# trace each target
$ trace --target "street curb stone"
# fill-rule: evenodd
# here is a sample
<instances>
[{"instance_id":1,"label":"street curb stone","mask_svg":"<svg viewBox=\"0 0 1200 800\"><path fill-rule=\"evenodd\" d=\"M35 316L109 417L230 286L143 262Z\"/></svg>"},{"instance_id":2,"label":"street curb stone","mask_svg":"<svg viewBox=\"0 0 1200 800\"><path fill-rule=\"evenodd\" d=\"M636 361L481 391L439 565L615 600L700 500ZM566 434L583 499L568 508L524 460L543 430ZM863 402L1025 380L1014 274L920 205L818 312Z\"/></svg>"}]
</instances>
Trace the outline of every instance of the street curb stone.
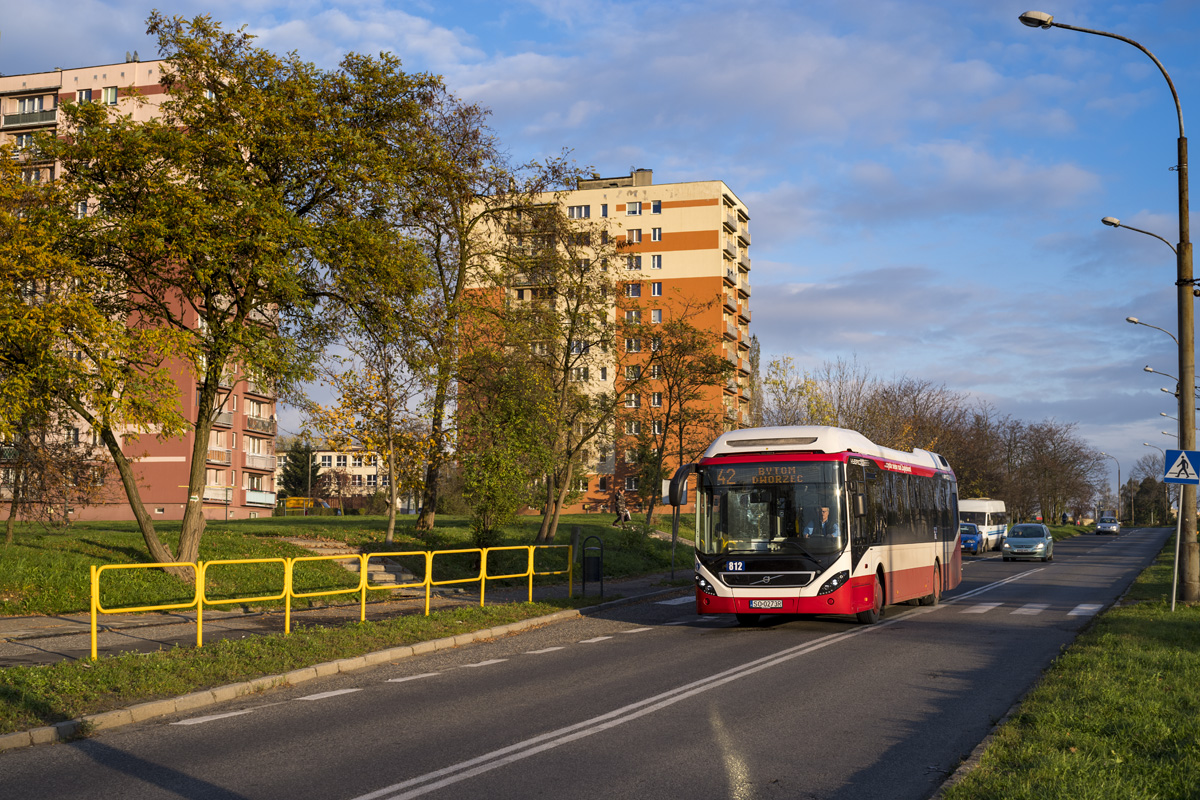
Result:
<instances>
[{"instance_id":1,"label":"street curb stone","mask_svg":"<svg viewBox=\"0 0 1200 800\"><path fill-rule=\"evenodd\" d=\"M418 643L297 669L283 674L267 676L190 693L171 700L150 701L126 708L95 714L26 731L0 735L0 752L36 745L72 740L84 729L105 730L154 718L197 709L282 686L292 685L316 678L353 671L378 664L515 633L534 627L580 617L583 613L577 609L570 609L501 626ZM589 612L679 591L680 586L669 589L603 603L586 608Z\"/></svg>"}]
</instances>

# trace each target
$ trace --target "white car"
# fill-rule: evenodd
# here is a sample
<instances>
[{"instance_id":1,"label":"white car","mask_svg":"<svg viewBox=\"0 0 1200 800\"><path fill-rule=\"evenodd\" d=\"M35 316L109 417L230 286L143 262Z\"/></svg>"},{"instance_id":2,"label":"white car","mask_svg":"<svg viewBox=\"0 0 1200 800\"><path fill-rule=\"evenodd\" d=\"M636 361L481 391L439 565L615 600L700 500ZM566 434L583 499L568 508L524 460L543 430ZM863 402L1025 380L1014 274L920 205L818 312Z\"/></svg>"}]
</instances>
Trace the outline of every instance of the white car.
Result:
<instances>
[{"instance_id":1,"label":"white car","mask_svg":"<svg viewBox=\"0 0 1200 800\"><path fill-rule=\"evenodd\" d=\"M1102 517L1097 524L1095 534L1108 534L1119 535L1121 530L1121 526L1119 521L1112 517Z\"/></svg>"}]
</instances>

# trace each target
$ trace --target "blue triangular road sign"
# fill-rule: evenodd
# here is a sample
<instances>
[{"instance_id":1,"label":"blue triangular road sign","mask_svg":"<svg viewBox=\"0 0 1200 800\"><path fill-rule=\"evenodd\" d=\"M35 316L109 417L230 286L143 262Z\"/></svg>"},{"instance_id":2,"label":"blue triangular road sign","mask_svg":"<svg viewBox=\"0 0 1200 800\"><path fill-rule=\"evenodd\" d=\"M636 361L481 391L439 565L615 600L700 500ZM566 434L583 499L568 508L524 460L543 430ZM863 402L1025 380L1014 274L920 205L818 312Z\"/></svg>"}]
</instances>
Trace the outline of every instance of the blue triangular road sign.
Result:
<instances>
[{"instance_id":1,"label":"blue triangular road sign","mask_svg":"<svg viewBox=\"0 0 1200 800\"><path fill-rule=\"evenodd\" d=\"M1200 485L1200 451L1167 450L1165 462L1168 466L1164 475L1164 482L1168 483Z\"/></svg>"}]
</instances>

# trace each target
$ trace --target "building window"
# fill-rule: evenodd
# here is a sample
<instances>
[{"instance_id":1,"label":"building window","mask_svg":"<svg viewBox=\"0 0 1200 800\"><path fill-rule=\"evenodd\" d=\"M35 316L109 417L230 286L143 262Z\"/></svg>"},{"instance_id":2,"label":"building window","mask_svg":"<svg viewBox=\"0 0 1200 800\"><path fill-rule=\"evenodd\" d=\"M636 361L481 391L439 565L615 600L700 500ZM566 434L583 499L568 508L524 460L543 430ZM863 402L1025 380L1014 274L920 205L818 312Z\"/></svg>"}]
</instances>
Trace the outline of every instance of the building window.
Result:
<instances>
[{"instance_id":1,"label":"building window","mask_svg":"<svg viewBox=\"0 0 1200 800\"><path fill-rule=\"evenodd\" d=\"M345 454L340 454L336 456L336 461L337 467L343 469L347 467L348 463L348 458Z\"/></svg>"},{"instance_id":2,"label":"building window","mask_svg":"<svg viewBox=\"0 0 1200 800\"><path fill-rule=\"evenodd\" d=\"M600 476L598 480L598 490L601 492L607 492L609 485L608 476Z\"/></svg>"},{"instance_id":3,"label":"building window","mask_svg":"<svg viewBox=\"0 0 1200 800\"><path fill-rule=\"evenodd\" d=\"M651 202L651 214L661 214L661 200L655 200Z\"/></svg>"},{"instance_id":4,"label":"building window","mask_svg":"<svg viewBox=\"0 0 1200 800\"><path fill-rule=\"evenodd\" d=\"M363 466L363 457L361 454L357 454L353 456L352 455L351 464L353 467L360 468Z\"/></svg>"},{"instance_id":5,"label":"building window","mask_svg":"<svg viewBox=\"0 0 1200 800\"><path fill-rule=\"evenodd\" d=\"M583 477L581 478L576 478L573 483L573 489L578 492L587 492L589 489L589 482L587 477Z\"/></svg>"},{"instance_id":6,"label":"building window","mask_svg":"<svg viewBox=\"0 0 1200 800\"><path fill-rule=\"evenodd\" d=\"M19 133L14 136L14 140L15 146L19 149L29 148L33 146L34 142L34 135L31 133Z\"/></svg>"},{"instance_id":7,"label":"building window","mask_svg":"<svg viewBox=\"0 0 1200 800\"><path fill-rule=\"evenodd\" d=\"M638 365L630 365L626 367L626 379L631 381L640 379L641 374L641 367Z\"/></svg>"},{"instance_id":8,"label":"building window","mask_svg":"<svg viewBox=\"0 0 1200 800\"><path fill-rule=\"evenodd\" d=\"M625 408L640 408L640 394L636 393L625 393Z\"/></svg>"},{"instance_id":9,"label":"building window","mask_svg":"<svg viewBox=\"0 0 1200 800\"><path fill-rule=\"evenodd\" d=\"M389 487L390 483L390 478L388 474L385 473L379 476L380 480L380 485L383 487Z\"/></svg>"},{"instance_id":10,"label":"building window","mask_svg":"<svg viewBox=\"0 0 1200 800\"><path fill-rule=\"evenodd\" d=\"M642 242L642 233L641 229L629 229L626 236L627 244L638 244Z\"/></svg>"},{"instance_id":11,"label":"building window","mask_svg":"<svg viewBox=\"0 0 1200 800\"><path fill-rule=\"evenodd\" d=\"M118 91L116 86L104 87L102 90L102 100L105 105L116 105L117 103Z\"/></svg>"},{"instance_id":12,"label":"building window","mask_svg":"<svg viewBox=\"0 0 1200 800\"><path fill-rule=\"evenodd\" d=\"M652 407L662 407L662 402L663 396L661 392L655 392L651 394L650 403Z\"/></svg>"},{"instance_id":13,"label":"building window","mask_svg":"<svg viewBox=\"0 0 1200 800\"><path fill-rule=\"evenodd\" d=\"M625 423L625 431L627 435L639 435L641 432L641 426L640 421L630 420Z\"/></svg>"},{"instance_id":14,"label":"building window","mask_svg":"<svg viewBox=\"0 0 1200 800\"><path fill-rule=\"evenodd\" d=\"M631 298L637 298L641 297L641 283L627 283L625 289L625 296Z\"/></svg>"},{"instance_id":15,"label":"building window","mask_svg":"<svg viewBox=\"0 0 1200 800\"><path fill-rule=\"evenodd\" d=\"M81 89L76 91L76 102L79 103L88 102L92 101L92 89Z\"/></svg>"},{"instance_id":16,"label":"building window","mask_svg":"<svg viewBox=\"0 0 1200 800\"><path fill-rule=\"evenodd\" d=\"M625 479L625 487L627 491L637 491L639 483L637 476L627 476Z\"/></svg>"},{"instance_id":17,"label":"building window","mask_svg":"<svg viewBox=\"0 0 1200 800\"><path fill-rule=\"evenodd\" d=\"M366 477L366 484L368 488L376 488L378 484L378 478L377 474L367 474Z\"/></svg>"},{"instance_id":18,"label":"building window","mask_svg":"<svg viewBox=\"0 0 1200 800\"><path fill-rule=\"evenodd\" d=\"M641 352L640 338L626 338L625 342L626 346L626 352L633 353Z\"/></svg>"},{"instance_id":19,"label":"building window","mask_svg":"<svg viewBox=\"0 0 1200 800\"><path fill-rule=\"evenodd\" d=\"M332 468L332 455L320 455L320 463L322 468Z\"/></svg>"},{"instance_id":20,"label":"building window","mask_svg":"<svg viewBox=\"0 0 1200 800\"><path fill-rule=\"evenodd\" d=\"M662 269L662 255L651 255L651 269Z\"/></svg>"},{"instance_id":21,"label":"building window","mask_svg":"<svg viewBox=\"0 0 1200 800\"><path fill-rule=\"evenodd\" d=\"M652 228L651 237L651 241L656 242L660 242L662 239L662 231L661 227Z\"/></svg>"},{"instance_id":22,"label":"building window","mask_svg":"<svg viewBox=\"0 0 1200 800\"><path fill-rule=\"evenodd\" d=\"M351 474L351 486L357 488L361 488L364 484L364 476L361 474Z\"/></svg>"},{"instance_id":23,"label":"building window","mask_svg":"<svg viewBox=\"0 0 1200 800\"><path fill-rule=\"evenodd\" d=\"M601 212L600 217L608 217L608 204L601 204Z\"/></svg>"},{"instance_id":24,"label":"building window","mask_svg":"<svg viewBox=\"0 0 1200 800\"><path fill-rule=\"evenodd\" d=\"M661 364L655 364L651 366L651 375L652 379L662 379L663 375L663 369Z\"/></svg>"},{"instance_id":25,"label":"building window","mask_svg":"<svg viewBox=\"0 0 1200 800\"><path fill-rule=\"evenodd\" d=\"M573 354L586 354L589 350L589 345L583 340L572 340L570 344L570 352Z\"/></svg>"},{"instance_id":26,"label":"building window","mask_svg":"<svg viewBox=\"0 0 1200 800\"><path fill-rule=\"evenodd\" d=\"M640 310L629 310L625 312L625 322L632 324L639 324L641 319L641 314Z\"/></svg>"},{"instance_id":27,"label":"building window","mask_svg":"<svg viewBox=\"0 0 1200 800\"><path fill-rule=\"evenodd\" d=\"M568 209L570 219L584 219L590 217L590 205L582 205L578 206L570 206Z\"/></svg>"},{"instance_id":28,"label":"building window","mask_svg":"<svg viewBox=\"0 0 1200 800\"><path fill-rule=\"evenodd\" d=\"M589 374L588 367L572 367L571 377L573 381L581 382L589 380Z\"/></svg>"},{"instance_id":29,"label":"building window","mask_svg":"<svg viewBox=\"0 0 1200 800\"><path fill-rule=\"evenodd\" d=\"M636 270L640 271L642 268L642 260L640 255L638 256L627 256L626 261L626 266L628 270Z\"/></svg>"},{"instance_id":30,"label":"building window","mask_svg":"<svg viewBox=\"0 0 1200 800\"><path fill-rule=\"evenodd\" d=\"M662 420L653 420L653 433L656 435L662 435L664 430Z\"/></svg>"},{"instance_id":31,"label":"building window","mask_svg":"<svg viewBox=\"0 0 1200 800\"><path fill-rule=\"evenodd\" d=\"M627 215L633 216L637 216L641 215L641 207L643 205L639 202L632 202L627 204Z\"/></svg>"},{"instance_id":32,"label":"building window","mask_svg":"<svg viewBox=\"0 0 1200 800\"><path fill-rule=\"evenodd\" d=\"M17 102L18 105L17 114L35 113L44 110L44 98L40 96L36 97L31 97L19 98Z\"/></svg>"},{"instance_id":33,"label":"building window","mask_svg":"<svg viewBox=\"0 0 1200 800\"><path fill-rule=\"evenodd\" d=\"M657 352L661 350L661 337L657 336L652 337L651 344L651 352Z\"/></svg>"},{"instance_id":34,"label":"building window","mask_svg":"<svg viewBox=\"0 0 1200 800\"><path fill-rule=\"evenodd\" d=\"M77 219L81 219L87 216L88 209L88 205L87 201L78 201L75 206L75 215Z\"/></svg>"},{"instance_id":35,"label":"building window","mask_svg":"<svg viewBox=\"0 0 1200 800\"><path fill-rule=\"evenodd\" d=\"M607 367L600 367L600 381L607 381Z\"/></svg>"},{"instance_id":36,"label":"building window","mask_svg":"<svg viewBox=\"0 0 1200 800\"><path fill-rule=\"evenodd\" d=\"M651 296L662 296L662 282L651 282Z\"/></svg>"},{"instance_id":37,"label":"building window","mask_svg":"<svg viewBox=\"0 0 1200 800\"><path fill-rule=\"evenodd\" d=\"M662 309L655 309L651 311L651 323L658 324L662 322Z\"/></svg>"}]
</instances>

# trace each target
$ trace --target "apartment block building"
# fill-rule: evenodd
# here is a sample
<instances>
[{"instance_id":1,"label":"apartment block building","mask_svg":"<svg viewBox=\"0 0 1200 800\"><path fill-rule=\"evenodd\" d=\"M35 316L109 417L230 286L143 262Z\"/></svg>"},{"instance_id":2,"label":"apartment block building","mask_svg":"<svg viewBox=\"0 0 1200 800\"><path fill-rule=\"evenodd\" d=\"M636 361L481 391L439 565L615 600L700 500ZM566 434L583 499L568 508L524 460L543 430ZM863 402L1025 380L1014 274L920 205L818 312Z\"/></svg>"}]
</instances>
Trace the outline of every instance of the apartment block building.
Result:
<instances>
[{"instance_id":1,"label":"apartment block building","mask_svg":"<svg viewBox=\"0 0 1200 800\"><path fill-rule=\"evenodd\" d=\"M707 400L722 415L727 429L749 424L750 392L750 236L748 208L722 180L655 184L651 169L638 169L628 175L579 181L575 190L558 194L570 218L598 222L616 239L624 273L623 303L652 326L682 306L704 309L690 319L693 325L712 332L722 354L737 370L723 387L713 390ZM621 430L613 432L613 441L593 451L588 473L576 479L574 488L583 494L573 511L611 509L622 494L631 500L638 489L638 478L628 464ZM586 379L613 387L622 379L613 368L598 367ZM651 379L646 390L626 399L626 404L661 402Z\"/></svg>"},{"instance_id":2,"label":"apartment block building","mask_svg":"<svg viewBox=\"0 0 1200 800\"><path fill-rule=\"evenodd\" d=\"M13 75L0 75L0 142L15 145L26 182L53 181L60 167L22 152L38 133L61 133L60 105L69 102L93 102L107 105L139 122L153 119L164 93L160 81L166 61L138 61L135 54L122 63ZM275 504L275 397L271 387L259 385L233 367L221 382L221 405L209 443L203 500L206 517L214 519L269 516ZM188 499L186 484L193 441L191 435L162 441L151 435L143 435L126 443L125 454L134 461L145 506L154 519L181 519ZM121 488L115 485L97 502L71 510L72 519L134 519ZM195 419L199 389L187 364L177 361L168 364L179 388L179 409L186 419ZM78 428L67 433L77 441L92 434ZM146 102L134 102L137 95ZM88 213L86 206L76 212Z\"/></svg>"}]
</instances>

